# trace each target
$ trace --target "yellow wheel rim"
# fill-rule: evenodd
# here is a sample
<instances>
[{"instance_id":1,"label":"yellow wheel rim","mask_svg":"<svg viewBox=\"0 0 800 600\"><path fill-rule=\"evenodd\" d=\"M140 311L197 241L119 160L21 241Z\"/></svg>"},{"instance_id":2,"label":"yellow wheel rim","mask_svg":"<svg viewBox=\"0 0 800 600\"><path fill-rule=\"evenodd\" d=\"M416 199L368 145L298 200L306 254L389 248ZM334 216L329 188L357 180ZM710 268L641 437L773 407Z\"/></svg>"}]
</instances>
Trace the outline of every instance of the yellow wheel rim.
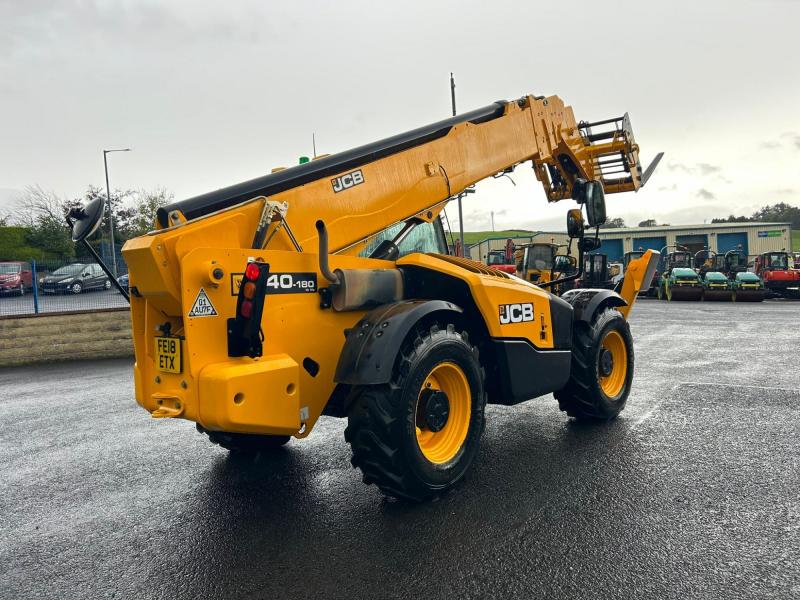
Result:
<instances>
[{"instance_id":1,"label":"yellow wheel rim","mask_svg":"<svg viewBox=\"0 0 800 600\"><path fill-rule=\"evenodd\" d=\"M599 381L602 390L608 397L615 397L620 394L626 382L627 370L627 351L624 339L617 331L609 331L604 338L602 342L602 349L610 354L613 364L610 373L606 376L600 374Z\"/></svg>"},{"instance_id":2,"label":"yellow wheel rim","mask_svg":"<svg viewBox=\"0 0 800 600\"><path fill-rule=\"evenodd\" d=\"M416 415L416 435L419 448L426 459L435 464L445 463L453 459L461 449L467 436L471 418L471 395L469 383L465 374L459 366L451 362L445 362L437 365L430 373L423 384L418 395ZM446 424L438 431L433 431L428 428L421 414L422 407L420 400L426 390L440 391L446 394L449 405L449 413Z\"/></svg>"}]
</instances>

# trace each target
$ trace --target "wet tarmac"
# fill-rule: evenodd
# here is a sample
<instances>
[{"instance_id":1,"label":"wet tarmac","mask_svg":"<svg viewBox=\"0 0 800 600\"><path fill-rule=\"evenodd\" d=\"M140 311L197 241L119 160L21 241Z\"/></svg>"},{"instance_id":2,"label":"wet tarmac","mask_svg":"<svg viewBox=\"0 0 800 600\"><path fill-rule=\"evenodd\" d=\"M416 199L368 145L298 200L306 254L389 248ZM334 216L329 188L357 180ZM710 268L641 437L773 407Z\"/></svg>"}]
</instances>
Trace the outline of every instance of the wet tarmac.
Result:
<instances>
[{"instance_id":1,"label":"wet tarmac","mask_svg":"<svg viewBox=\"0 0 800 600\"><path fill-rule=\"evenodd\" d=\"M0 370L0 598L18 598L795 598L800 597L800 368L797 351L799 303L769 302L758 304L663 303L642 300L631 317L637 352L635 387L626 410L616 422L586 427L568 420L550 396L515 407L489 407L481 452L466 482L437 501L417 506L384 499L374 486L364 486L349 463L349 449L343 439L344 420L324 418L306 441L293 440L284 450L252 459L233 458L198 434L190 422L153 420L133 402L130 361L110 361Z\"/></svg>"}]
</instances>

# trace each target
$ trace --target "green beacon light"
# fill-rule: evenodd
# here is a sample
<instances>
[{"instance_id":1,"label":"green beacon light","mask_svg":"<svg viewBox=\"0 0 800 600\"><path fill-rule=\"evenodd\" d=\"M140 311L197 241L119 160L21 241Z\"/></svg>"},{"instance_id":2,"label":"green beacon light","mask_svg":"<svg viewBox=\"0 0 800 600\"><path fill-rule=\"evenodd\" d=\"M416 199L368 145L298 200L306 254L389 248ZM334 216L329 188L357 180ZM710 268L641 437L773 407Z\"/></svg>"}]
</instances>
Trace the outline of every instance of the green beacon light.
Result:
<instances>
[{"instance_id":1,"label":"green beacon light","mask_svg":"<svg viewBox=\"0 0 800 600\"><path fill-rule=\"evenodd\" d=\"M308 156L300 156L299 159L299 164L305 164L309 162L310 162L310 160Z\"/></svg>"}]
</instances>

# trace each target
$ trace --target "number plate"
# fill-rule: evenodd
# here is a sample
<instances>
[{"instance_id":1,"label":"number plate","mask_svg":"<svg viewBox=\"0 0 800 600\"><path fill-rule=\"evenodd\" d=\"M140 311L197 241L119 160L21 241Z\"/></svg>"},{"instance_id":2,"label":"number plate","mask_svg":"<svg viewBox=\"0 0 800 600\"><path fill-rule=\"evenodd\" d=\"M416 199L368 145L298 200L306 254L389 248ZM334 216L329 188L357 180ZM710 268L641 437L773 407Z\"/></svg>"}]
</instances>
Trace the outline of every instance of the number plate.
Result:
<instances>
[{"instance_id":1,"label":"number plate","mask_svg":"<svg viewBox=\"0 0 800 600\"><path fill-rule=\"evenodd\" d=\"M277 272L268 274L265 284L265 295L282 294L293 294L316 293L317 289L317 273L309 272L279 273ZM237 295L243 274L237 273L231 274L231 295Z\"/></svg>"},{"instance_id":2,"label":"number plate","mask_svg":"<svg viewBox=\"0 0 800 600\"><path fill-rule=\"evenodd\" d=\"M181 339L176 337L156 337L155 342L156 356L155 360L157 369L164 372L177 373L182 373L182 352Z\"/></svg>"}]
</instances>

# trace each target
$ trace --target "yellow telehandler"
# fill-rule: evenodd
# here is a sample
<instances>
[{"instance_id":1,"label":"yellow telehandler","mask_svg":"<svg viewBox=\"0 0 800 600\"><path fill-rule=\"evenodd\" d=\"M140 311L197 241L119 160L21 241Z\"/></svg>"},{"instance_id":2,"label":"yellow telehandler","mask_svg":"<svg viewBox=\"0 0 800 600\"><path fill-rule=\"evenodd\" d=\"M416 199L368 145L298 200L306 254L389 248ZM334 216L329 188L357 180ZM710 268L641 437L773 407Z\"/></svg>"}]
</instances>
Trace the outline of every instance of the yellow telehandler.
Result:
<instances>
[{"instance_id":1,"label":"yellow telehandler","mask_svg":"<svg viewBox=\"0 0 800 600\"><path fill-rule=\"evenodd\" d=\"M588 225L595 228L605 220L605 194L639 190L661 156L643 173L628 116L592 123L576 122L572 110L557 97L525 96L515 101L503 101L417 129L160 208L155 231L125 243L136 361L134 368L136 401L154 417L189 419L213 442L233 452L263 452L309 435L322 414L348 418L345 436L365 483L377 485L386 495L417 501L435 496L462 480L474 461L483 429L486 402L511 405L553 392L563 410L576 419L603 420L614 418L624 407L632 385L634 353L627 317L640 288L648 286L658 255L651 252L630 264L619 294L609 290L574 290L559 298L539 286L473 261L449 255L440 216L447 202L473 183L530 162L550 201L573 198L586 208ZM103 204L93 203L68 215L74 241L84 241L99 226ZM568 231L582 253L598 247L596 237L585 237L582 209L568 211Z\"/></svg>"}]
</instances>

